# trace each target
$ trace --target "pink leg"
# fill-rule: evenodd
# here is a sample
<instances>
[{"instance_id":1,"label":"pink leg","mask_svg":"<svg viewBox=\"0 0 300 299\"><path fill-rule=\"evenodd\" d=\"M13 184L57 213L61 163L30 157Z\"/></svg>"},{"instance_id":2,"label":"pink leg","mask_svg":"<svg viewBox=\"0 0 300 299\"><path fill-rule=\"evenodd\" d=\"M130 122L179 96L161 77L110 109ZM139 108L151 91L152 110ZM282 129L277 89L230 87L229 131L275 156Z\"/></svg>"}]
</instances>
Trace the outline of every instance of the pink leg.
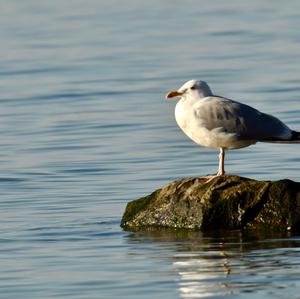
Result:
<instances>
[{"instance_id":1,"label":"pink leg","mask_svg":"<svg viewBox=\"0 0 300 299\"><path fill-rule=\"evenodd\" d=\"M219 166L217 174L212 176L206 176L202 178L206 178L208 179L206 183L210 182L211 181L215 178L219 176L221 176L225 174L224 162L225 154L225 150L222 148L220 148L219 159Z\"/></svg>"},{"instance_id":2,"label":"pink leg","mask_svg":"<svg viewBox=\"0 0 300 299\"><path fill-rule=\"evenodd\" d=\"M217 176L222 175L226 174L225 173L224 165L225 151L223 148L220 148L219 159L219 167L218 171Z\"/></svg>"}]
</instances>

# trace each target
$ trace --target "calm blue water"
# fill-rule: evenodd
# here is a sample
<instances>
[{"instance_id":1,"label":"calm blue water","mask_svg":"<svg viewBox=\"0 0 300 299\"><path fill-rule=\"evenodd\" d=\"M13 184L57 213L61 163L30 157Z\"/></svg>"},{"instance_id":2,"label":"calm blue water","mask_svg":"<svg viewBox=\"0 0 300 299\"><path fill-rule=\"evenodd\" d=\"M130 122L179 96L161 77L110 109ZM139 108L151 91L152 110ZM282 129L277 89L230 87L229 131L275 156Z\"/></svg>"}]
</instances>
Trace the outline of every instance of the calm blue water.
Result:
<instances>
[{"instance_id":1,"label":"calm blue water","mask_svg":"<svg viewBox=\"0 0 300 299\"><path fill-rule=\"evenodd\" d=\"M215 93L239 100L279 117L292 127L300 131L300 32L300 3L295 0L283 5L281 1L155 1L119 0L28 1L4 0L0 2L0 91L0 145L0 298L166 298L299 298L300 284L300 236L263 234L179 232L125 232L120 229L119 223L127 202L146 194L177 178L215 173L217 168L217 152L193 144L177 127L173 116L175 103L163 101L165 92L178 87L191 78L206 80ZM297 145L260 144L229 153L226 158L226 172L259 179L274 179L289 178L299 181L300 151Z\"/></svg>"}]
</instances>

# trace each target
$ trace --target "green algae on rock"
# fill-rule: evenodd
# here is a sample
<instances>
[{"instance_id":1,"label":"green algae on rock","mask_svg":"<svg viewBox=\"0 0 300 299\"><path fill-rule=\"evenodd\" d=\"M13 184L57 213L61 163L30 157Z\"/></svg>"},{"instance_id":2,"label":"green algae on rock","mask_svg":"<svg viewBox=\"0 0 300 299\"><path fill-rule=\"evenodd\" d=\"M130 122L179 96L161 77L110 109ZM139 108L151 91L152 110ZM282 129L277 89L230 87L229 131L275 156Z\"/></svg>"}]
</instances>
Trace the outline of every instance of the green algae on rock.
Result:
<instances>
[{"instance_id":1,"label":"green algae on rock","mask_svg":"<svg viewBox=\"0 0 300 299\"><path fill-rule=\"evenodd\" d=\"M289 230L300 230L300 183L288 180L274 181L261 181L235 176L220 176L207 183L205 178L187 178L172 182L147 196L128 203L120 225L126 229L136 229L148 227L155 227L176 228L210 230L221 229L241 229L245 228L258 229Z\"/></svg>"}]
</instances>

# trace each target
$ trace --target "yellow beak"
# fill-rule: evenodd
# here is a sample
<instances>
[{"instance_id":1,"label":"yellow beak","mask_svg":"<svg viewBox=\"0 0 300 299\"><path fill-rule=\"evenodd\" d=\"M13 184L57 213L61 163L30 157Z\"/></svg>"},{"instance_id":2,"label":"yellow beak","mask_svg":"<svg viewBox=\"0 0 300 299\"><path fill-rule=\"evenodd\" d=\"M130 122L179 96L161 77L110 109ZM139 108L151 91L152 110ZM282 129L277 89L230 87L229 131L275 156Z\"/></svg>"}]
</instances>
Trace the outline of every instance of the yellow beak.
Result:
<instances>
[{"instance_id":1,"label":"yellow beak","mask_svg":"<svg viewBox=\"0 0 300 299\"><path fill-rule=\"evenodd\" d=\"M168 92L166 95L166 99L170 99L175 97L182 96L183 94L182 92L176 91L170 91L172 92Z\"/></svg>"}]
</instances>

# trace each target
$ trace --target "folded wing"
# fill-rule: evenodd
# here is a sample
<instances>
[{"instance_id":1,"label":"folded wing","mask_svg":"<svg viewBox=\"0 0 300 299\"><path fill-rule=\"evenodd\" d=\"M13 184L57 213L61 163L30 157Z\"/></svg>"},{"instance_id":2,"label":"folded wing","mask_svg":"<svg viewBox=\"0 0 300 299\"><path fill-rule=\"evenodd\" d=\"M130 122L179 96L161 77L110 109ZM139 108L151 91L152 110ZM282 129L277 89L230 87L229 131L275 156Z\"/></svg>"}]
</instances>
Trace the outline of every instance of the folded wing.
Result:
<instances>
[{"instance_id":1,"label":"folded wing","mask_svg":"<svg viewBox=\"0 0 300 299\"><path fill-rule=\"evenodd\" d=\"M226 133L235 134L237 140L250 140L270 142L275 141L282 141L289 140L292 136L292 131L285 124L275 117L261 112L247 105L221 97L214 96L212 97L208 97L196 103L194 109L196 116L204 127L209 130L217 129Z\"/></svg>"}]
</instances>

